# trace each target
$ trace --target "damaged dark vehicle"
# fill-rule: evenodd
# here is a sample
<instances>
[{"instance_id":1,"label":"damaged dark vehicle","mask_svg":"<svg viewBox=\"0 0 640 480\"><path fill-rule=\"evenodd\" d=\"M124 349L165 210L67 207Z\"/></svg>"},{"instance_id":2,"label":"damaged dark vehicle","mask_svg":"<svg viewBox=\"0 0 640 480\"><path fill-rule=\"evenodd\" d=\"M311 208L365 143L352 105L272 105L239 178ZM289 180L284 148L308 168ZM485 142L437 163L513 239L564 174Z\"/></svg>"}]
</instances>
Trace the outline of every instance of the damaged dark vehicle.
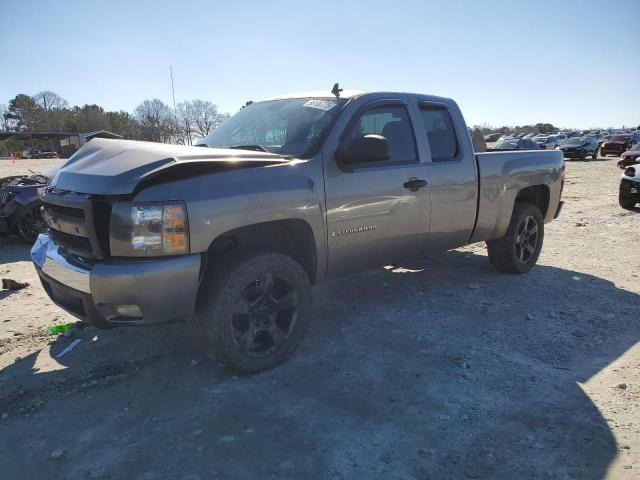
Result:
<instances>
[{"instance_id":1,"label":"damaged dark vehicle","mask_svg":"<svg viewBox=\"0 0 640 480\"><path fill-rule=\"evenodd\" d=\"M0 179L0 234L15 234L28 243L33 244L38 235L47 229L43 219L41 211L42 203L38 194L50 183L52 171L45 174L38 174L13 176Z\"/></svg>"}]
</instances>

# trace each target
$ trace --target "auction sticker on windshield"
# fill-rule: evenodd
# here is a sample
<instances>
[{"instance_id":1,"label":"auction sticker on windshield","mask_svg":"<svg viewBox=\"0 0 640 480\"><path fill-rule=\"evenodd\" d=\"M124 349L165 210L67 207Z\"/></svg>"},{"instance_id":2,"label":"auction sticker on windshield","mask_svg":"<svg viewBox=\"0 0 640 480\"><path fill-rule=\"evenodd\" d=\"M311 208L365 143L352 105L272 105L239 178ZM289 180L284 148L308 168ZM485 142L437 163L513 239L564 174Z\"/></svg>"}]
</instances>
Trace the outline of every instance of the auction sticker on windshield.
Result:
<instances>
[{"instance_id":1,"label":"auction sticker on windshield","mask_svg":"<svg viewBox=\"0 0 640 480\"><path fill-rule=\"evenodd\" d=\"M326 111L330 110L337 105L337 102L328 100L322 100L314 99L310 100L303 104L303 107L312 108L318 109Z\"/></svg>"}]
</instances>

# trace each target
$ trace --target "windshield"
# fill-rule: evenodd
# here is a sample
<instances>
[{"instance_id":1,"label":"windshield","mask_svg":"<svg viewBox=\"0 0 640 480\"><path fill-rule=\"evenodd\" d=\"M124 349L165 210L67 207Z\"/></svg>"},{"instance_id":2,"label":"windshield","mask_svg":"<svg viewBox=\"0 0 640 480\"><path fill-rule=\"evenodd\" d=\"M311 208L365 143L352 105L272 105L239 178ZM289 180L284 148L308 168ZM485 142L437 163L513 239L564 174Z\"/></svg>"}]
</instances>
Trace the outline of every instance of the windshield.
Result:
<instances>
[{"instance_id":1,"label":"windshield","mask_svg":"<svg viewBox=\"0 0 640 480\"><path fill-rule=\"evenodd\" d=\"M640 151L640 142L633 144L631 148L630 147L630 151Z\"/></svg>"},{"instance_id":2,"label":"windshield","mask_svg":"<svg viewBox=\"0 0 640 480\"><path fill-rule=\"evenodd\" d=\"M212 147L227 148L254 147L250 149L263 149L269 152L290 156L302 156L312 148L331 123L346 100L334 98L295 98L254 103L244 108L199 142Z\"/></svg>"},{"instance_id":3,"label":"windshield","mask_svg":"<svg viewBox=\"0 0 640 480\"><path fill-rule=\"evenodd\" d=\"M572 137L565 142L566 145L580 145L584 143L585 139L582 137Z\"/></svg>"},{"instance_id":4,"label":"windshield","mask_svg":"<svg viewBox=\"0 0 640 480\"><path fill-rule=\"evenodd\" d=\"M615 136L610 140L613 142L625 142L629 140L629 137L621 136Z\"/></svg>"},{"instance_id":5,"label":"windshield","mask_svg":"<svg viewBox=\"0 0 640 480\"><path fill-rule=\"evenodd\" d=\"M517 147L518 141L519 140L503 140L505 141L498 142L494 147L494 149L512 149Z\"/></svg>"}]
</instances>

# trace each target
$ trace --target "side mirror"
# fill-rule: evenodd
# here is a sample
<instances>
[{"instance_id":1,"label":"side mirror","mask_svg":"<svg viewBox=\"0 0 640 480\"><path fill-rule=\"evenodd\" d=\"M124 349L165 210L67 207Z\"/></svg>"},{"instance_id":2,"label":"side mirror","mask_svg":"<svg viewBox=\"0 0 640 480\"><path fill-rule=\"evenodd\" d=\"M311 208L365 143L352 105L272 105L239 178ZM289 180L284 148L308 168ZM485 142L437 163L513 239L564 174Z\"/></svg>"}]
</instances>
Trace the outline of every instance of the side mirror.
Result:
<instances>
[{"instance_id":1,"label":"side mirror","mask_svg":"<svg viewBox=\"0 0 640 480\"><path fill-rule=\"evenodd\" d=\"M351 166L362 163L379 162L390 160L390 149L389 142L384 136L371 134L360 137L357 137L351 140L345 148L338 149L336 153L336 158L343 169L347 171L352 171Z\"/></svg>"}]
</instances>

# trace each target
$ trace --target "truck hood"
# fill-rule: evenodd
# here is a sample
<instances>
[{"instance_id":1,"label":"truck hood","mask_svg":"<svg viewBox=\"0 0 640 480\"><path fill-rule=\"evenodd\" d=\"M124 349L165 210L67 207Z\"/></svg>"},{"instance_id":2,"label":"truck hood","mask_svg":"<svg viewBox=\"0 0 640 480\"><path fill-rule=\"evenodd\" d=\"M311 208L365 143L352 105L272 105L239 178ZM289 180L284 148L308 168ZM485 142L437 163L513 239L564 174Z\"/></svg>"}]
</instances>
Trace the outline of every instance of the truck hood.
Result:
<instances>
[{"instance_id":1,"label":"truck hood","mask_svg":"<svg viewBox=\"0 0 640 480\"><path fill-rule=\"evenodd\" d=\"M131 194L138 184L170 169L195 167L198 171L209 173L236 169L261 167L289 162L284 157L274 154L246 150L209 148L136 141L94 138L71 156L59 169L50 184L54 189L103 195Z\"/></svg>"}]
</instances>

